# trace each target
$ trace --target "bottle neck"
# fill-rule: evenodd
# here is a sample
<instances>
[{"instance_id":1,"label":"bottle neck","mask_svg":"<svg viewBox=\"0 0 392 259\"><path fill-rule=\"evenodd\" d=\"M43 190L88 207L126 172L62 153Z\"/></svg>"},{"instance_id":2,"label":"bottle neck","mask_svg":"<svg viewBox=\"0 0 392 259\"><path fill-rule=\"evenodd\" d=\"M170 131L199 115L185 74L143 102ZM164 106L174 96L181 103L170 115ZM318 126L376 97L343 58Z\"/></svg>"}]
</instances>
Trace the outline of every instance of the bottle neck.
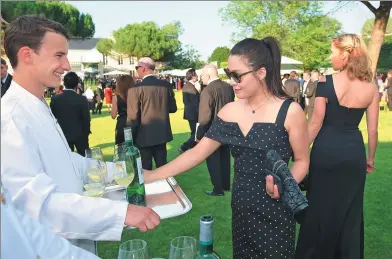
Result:
<instances>
[{"instance_id":1,"label":"bottle neck","mask_svg":"<svg viewBox=\"0 0 392 259\"><path fill-rule=\"evenodd\" d=\"M213 253L213 221L211 222L201 222L200 227L200 233L199 252L201 256L211 254Z\"/></svg>"},{"instance_id":2,"label":"bottle neck","mask_svg":"<svg viewBox=\"0 0 392 259\"><path fill-rule=\"evenodd\" d=\"M132 132L131 128L125 128L124 130L124 134L125 144L127 147L134 146L132 134Z\"/></svg>"}]
</instances>

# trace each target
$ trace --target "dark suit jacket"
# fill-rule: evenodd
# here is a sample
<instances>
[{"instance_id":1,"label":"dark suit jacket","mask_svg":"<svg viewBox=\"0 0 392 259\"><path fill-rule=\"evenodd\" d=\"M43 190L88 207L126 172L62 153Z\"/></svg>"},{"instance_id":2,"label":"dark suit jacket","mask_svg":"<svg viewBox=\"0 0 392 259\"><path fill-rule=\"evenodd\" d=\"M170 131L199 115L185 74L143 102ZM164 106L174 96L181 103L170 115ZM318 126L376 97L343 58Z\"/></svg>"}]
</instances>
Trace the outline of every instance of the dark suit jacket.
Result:
<instances>
[{"instance_id":1,"label":"dark suit jacket","mask_svg":"<svg viewBox=\"0 0 392 259\"><path fill-rule=\"evenodd\" d=\"M315 98L316 88L317 90L317 85L318 81L310 81L307 86L306 92L305 93L307 98L309 98L309 107L314 107Z\"/></svg>"},{"instance_id":2,"label":"dark suit jacket","mask_svg":"<svg viewBox=\"0 0 392 259\"><path fill-rule=\"evenodd\" d=\"M88 107L88 103L86 97L79 95L75 92L70 90L65 90L63 94L54 95L51 101L50 106L53 114L56 118L59 124L63 131L66 138L68 142L74 142L82 139L87 138L90 133L90 115Z\"/></svg>"},{"instance_id":3,"label":"dark suit jacket","mask_svg":"<svg viewBox=\"0 0 392 259\"><path fill-rule=\"evenodd\" d=\"M285 89L287 93L288 94L293 98L295 102L299 103L301 101L300 82L294 79L289 79L285 81L284 86Z\"/></svg>"},{"instance_id":4,"label":"dark suit jacket","mask_svg":"<svg viewBox=\"0 0 392 259\"><path fill-rule=\"evenodd\" d=\"M1 91L1 97L3 97L3 96L9 88L12 81L12 77L13 78L11 74L8 74L7 78L4 84L3 86L2 84Z\"/></svg>"},{"instance_id":5,"label":"dark suit jacket","mask_svg":"<svg viewBox=\"0 0 392 259\"><path fill-rule=\"evenodd\" d=\"M127 125L131 127L133 136L135 143L138 147L149 147L166 143L173 139L170 122L169 113L174 113L177 111L177 107L172 85L166 81L158 79L154 76L148 76L142 81L136 84L128 90L127 105Z\"/></svg>"},{"instance_id":6,"label":"dark suit jacket","mask_svg":"<svg viewBox=\"0 0 392 259\"><path fill-rule=\"evenodd\" d=\"M201 139L211 126L213 121L217 115L220 110L228 103L234 101L234 92L232 86L227 83L222 81L220 80L213 81L205 87L200 96L199 115L198 121L199 125L196 135L199 140Z\"/></svg>"},{"instance_id":7,"label":"dark suit jacket","mask_svg":"<svg viewBox=\"0 0 392 259\"><path fill-rule=\"evenodd\" d=\"M189 82L187 82L184 86L182 90L183 95L184 111L184 119L186 120L190 120L197 121L198 119L198 112L200 100L200 95L199 93L193 84Z\"/></svg>"}]
</instances>

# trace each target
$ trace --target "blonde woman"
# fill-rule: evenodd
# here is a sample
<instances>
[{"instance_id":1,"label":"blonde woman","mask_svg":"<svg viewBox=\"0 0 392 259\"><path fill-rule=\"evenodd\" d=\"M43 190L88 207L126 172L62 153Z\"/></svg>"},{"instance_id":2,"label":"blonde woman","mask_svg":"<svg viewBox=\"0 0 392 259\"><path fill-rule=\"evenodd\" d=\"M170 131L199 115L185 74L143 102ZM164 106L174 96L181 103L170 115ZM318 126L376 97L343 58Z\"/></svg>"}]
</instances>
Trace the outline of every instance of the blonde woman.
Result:
<instances>
[{"instance_id":1,"label":"blonde woman","mask_svg":"<svg viewBox=\"0 0 392 259\"><path fill-rule=\"evenodd\" d=\"M301 226L296 253L296 259L335 259L339 258L352 259L362 259L364 250L363 213L363 200L366 174L374 171L374 160L378 137L378 110L379 98L378 89L372 81L373 78L365 44L356 34L344 34L332 40L330 58L334 69L341 72L323 77L318 84L317 88L313 115L308 127L309 135L309 145L314 141L311 155L309 173L309 184L307 194L309 202L309 208L305 221ZM368 138L368 156L366 157L365 147L361 133L357 127L366 111Z\"/></svg>"}]
</instances>

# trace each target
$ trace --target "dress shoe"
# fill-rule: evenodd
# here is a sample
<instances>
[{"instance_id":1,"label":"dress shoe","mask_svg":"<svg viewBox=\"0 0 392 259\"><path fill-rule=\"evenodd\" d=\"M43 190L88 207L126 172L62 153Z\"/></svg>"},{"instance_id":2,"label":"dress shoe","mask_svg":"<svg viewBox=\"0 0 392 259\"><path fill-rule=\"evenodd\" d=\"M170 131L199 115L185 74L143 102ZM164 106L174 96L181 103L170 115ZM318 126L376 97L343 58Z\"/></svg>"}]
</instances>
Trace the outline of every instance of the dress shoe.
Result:
<instances>
[{"instance_id":1,"label":"dress shoe","mask_svg":"<svg viewBox=\"0 0 392 259\"><path fill-rule=\"evenodd\" d=\"M209 191L205 192L206 195L213 196L224 196L224 195L223 191L222 193L218 193L214 191Z\"/></svg>"}]
</instances>

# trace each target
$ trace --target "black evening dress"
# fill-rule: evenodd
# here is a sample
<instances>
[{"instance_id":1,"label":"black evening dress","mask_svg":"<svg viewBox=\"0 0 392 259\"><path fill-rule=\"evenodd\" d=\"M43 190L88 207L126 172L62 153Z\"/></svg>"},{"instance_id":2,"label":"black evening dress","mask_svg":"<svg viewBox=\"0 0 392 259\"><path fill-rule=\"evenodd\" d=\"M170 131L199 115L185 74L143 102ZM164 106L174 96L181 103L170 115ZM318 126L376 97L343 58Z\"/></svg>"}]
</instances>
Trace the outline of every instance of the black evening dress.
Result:
<instances>
[{"instance_id":1,"label":"black evening dress","mask_svg":"<svg viewBox=\"0 0 392 259\"><path fill-rule=\"evenodd\" d=\"M366 173L366 154L362 135L358 127L366 108L348 108L340 105L334 88L332 76L328 75L326 82L318 83L316 97L327 97L326 111L322 127L314 142L310 158L309 183L307 194L309 205L305 221L301 226L296 252L296 258L301 259L363 259L363 201Z\"/></svg>"},{"instance_id":2,"label":"black evening dress","mask_svg":"<svg viewBox=\"0 0 392 259\"><path fill-rule=\"evenodd\" d=\"M235 173L232 192L232 199L231 203L232 211L233 258L246 259L250 258L259 259L267 258L274 259L290 259L294 258L295 234L295 222L292 214L281 201L270 198L265 189L265 165L264 160L267 152L271 149L277 150L287 163L290 159L292 152L287 131L285 129L284 124L288 108L292 101L288 99L283 102L275 123L254 123L248 134L244 136L237 123L224 121L218 117L214 121L206 136L223 144L229 145L235 161Z\"/></svg>"},{"instance_id":3,"label":"black evening dress","mask_svg":"<svg viewBox=\"0 0 392 259\"><path fill-rule=\"evenodd\" d=\"M127 101L123 99L120 95L116 95L117 97L117 103L118 113L115 131L115 144L120 144L125 142L124 131L125 125L126 127L127 109Z\"/></svg>"}]
</instances>

